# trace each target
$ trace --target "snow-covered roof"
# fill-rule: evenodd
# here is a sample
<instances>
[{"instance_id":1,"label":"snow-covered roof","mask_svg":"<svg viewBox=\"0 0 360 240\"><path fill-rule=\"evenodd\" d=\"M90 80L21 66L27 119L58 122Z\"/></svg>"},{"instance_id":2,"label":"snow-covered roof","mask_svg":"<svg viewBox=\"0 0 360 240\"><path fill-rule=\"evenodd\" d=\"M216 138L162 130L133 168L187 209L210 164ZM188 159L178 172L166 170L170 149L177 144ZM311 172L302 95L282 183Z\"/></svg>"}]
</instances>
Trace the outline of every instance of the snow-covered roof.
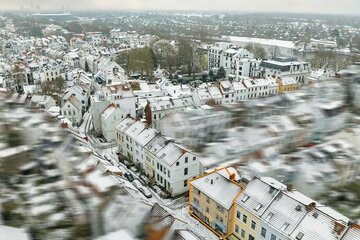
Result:
<instances>
[{"instance_id":1,"label":"snow-covered roof","mask_svg":"<svg viewBox=\"0 0 360 240\"><path fill-rule=\"evenodd\" d=\"M295 49L295 45L293 42L289 41L280 40L272 39L252 38L248 37L228 36L221 36L226 40L228 40L232 42L236 42L253 43L262 45L275 46L292 49Z\"/></svg>"},{"instance_id":2,"label":"snow-covered roof","mask_svg":"<svg viewBox=\"0 0 360 240\"><path fill-rule=\"evenodd\" d=\"M229 210L233 204L233 200L234 200L236 196L242 188L238 185L231 181L230 181L229 177L225 177L217 171L203 177L197 179L191 182L191 185L197 189L202 193L208 196L213 200L226 209Z\"/></svg>"},{"instance_id":3,"label":"snow-covered roof","mask_svg":"<svg viewBox=\"0 0 360 240\"><path fill-rule=\"evenodd\" d=\"M257 216L261 216L264 211L281 189L286 189L285 185L272 178L268 177L264 177L262 178L255 178L249 182L244 191L239 196L236 201L241 206L246 209L250 212Z\"/></svg>"},{"instance_id":4,"label":"snow-covered roof","mask_svg":"<svg viewBox=\"0 0 360 240\"><path fill-rule=\"evenodd\" d=\"M342 239L343 240L349 240L360 239L360 225L355 225L354 227L350 227L345 234Z\"/></svg>"},{"instance_id":5,"label":"snow-covered roof","mask_svg":"<svg viewBox=\"0 0 360 240\"><path fill-rule=\"evenodd\" d=\"M318 209L314 209L308 212L308 213L303 219L292 234L294 239L299 233L303 234L302 240L314 240L312 239L321 240L335 240L339 239L339 235L334 231L335 227L335 221L345 227L344 228L343 233L347 225L349 219L344 219L347 221L342 221L338 219L321 211L321 207Z\"/></svg>"},{"instance_id":6,"label":"snow-covered roof","mask_svg":"<svg viewBox=\"0 0 360 240\"><path fill-rule=\"evenodd\" d=\"M155 137L158 132L156 129L152 128L145 128L141 133L134 137L134 141L136 141L139 145L144 147L151 139Z\"/></svg>"},{"instance_id":7,"label":"snow-covered roof","mask_svg":"<svg viewBox=\"0 0 360 240\"><path fill-rule=\"evenodd\" d=\"M129 117L128 117L124 119L116 125L115 129L116 129L121 132L125 132L134 122L135 124L135 120Z\"/></svg>"},{"instance_id":8,"label":"snow-covered roof","mask_svg":"<svg viewBox=\"0 0 360 240\"><path fill-rule=\"evenodd\" d=\"M160 149L156 155L158 158L170 166L171 166L187 151L178 145L172 142L167 143L162 149Z\"/></svg>"},{"instance_id":9,"label":"snow-covered roof","mask_svg":"<svg viewBox=\"0 0 360 240\"><path fill-rule=\"evenodd\" d=\"M126 134L132 138L135 139L137 135L138 135L144 130L146 126L143 122L139 121L137 121L129 127L125 132L125 134Z\"/></svg>"}]
</instances>

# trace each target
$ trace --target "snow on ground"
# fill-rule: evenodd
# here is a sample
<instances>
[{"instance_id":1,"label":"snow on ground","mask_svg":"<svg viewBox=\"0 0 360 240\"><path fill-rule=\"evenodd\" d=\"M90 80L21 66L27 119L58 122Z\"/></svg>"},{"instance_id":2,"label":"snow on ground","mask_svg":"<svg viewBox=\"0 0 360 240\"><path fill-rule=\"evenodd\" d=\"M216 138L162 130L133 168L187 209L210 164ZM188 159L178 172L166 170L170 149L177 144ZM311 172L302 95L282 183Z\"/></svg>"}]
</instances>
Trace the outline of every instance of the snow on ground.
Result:
<instances>
[{"instance_id":1,"label":"snow on ground","mask_svg":"<svg viewBox=\"0 0 360 240\"><path fill-rule=\"evenodd\" d=\"M175 213L181 217L187 222L189 229L193 231L196 234L204 239L211 240L219 240L219 237L195 219L196 218L191 217L189 213L188 212L188 205L187 205L182 208L178 210L175 210Z\"/></svg>"}]
</instances>

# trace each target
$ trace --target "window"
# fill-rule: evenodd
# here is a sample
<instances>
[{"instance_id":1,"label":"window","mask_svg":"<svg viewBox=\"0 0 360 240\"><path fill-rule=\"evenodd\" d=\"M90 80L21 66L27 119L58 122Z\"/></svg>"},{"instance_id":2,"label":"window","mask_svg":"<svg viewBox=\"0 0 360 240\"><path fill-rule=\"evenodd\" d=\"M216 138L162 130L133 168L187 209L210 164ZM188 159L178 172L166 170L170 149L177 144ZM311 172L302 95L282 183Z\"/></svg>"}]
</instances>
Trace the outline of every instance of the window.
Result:
<instances>
[{"instance_id":1,"label":"window","mask_svg":"<svg viewBox=\"0 0 360 240\"><path fill-rule=\"evenodd\" d=\"M179 162L176 162L176 166L179 166Z\"/></svg>"},{"instance_id":2,"label":"window","mask_svg":"<svg viewBox=\"0 0 360 240\"><path fill-rule=\"evenodd\" d=\"M223 223L223 218L221 216L217 215L216 214L216 219Z\"/></svg>"},{"instance_id":3,"label":"window","mask_svg":"<svg viewBox=\"0 0 360 240\"><path fill-rule=\"evenodd\" d=\"M194 156L193 159L194 162L196 160L196 156Z\"/></svg>"},{"instance_id":4,"label":"window","mask_svg":"<svg viewBox=\"0 0 360 240\"><path fill-rule=\"evenodd\" d=\"M274 214L274 213L271 212L267 215L266 220L266 221L270 221Z\"/></svg>"},{"instance_id":5,"label":"window","mask_svg":"<svg viewBox=\"0 0 360 240\"><path fill-rule=\"evenodd\" d=\"M249 196L245 194L242 200L242 202L246 202L249 198Z\"/></svg>"},{"instance_id":6,"label":"window","mask_svg":"<svg viewBox=\"0 0 360 240\"><path fill-rule=\"evenodd\" d=\"M187 180L184 180L184 187L187 187Z\"/></svg>"},{"instance_id":7,"label":"window","mask_svg":"<svg viewBox=\"0 0 360 240\"><path fill-rule=\"evenodd\" d=\"M266 236L266 229L262 227L261 232L261 236L265 238Z\"/></svg>"},{"instance_id":8,"label":"window","mask_svg":"<svg viewBox=\"0 0 360 240\"><path fill-rule=\"evenodd\" d=\"M253 220L251 223L251 227L254 231L256 227L256 224Z\"/></svg>"},{"instance_id":9,"label":"window","mask_svg":"<svg viewBox=\"0 0 360 240\"><path fill-rule=\"evenodd\" d=\"M289 223L285 222L281 228L282 231L285 231L289 225Z\"/></svg>"},{"instance_id":10,"label":"window","mask_svg":"<svg viewBox=\"0 0 360 240\"><path fill-rule=\"evenodd\" d=\"M209 213L209 209L210 208L206 207L206 212Z\"/></svg>"},{"instance_id":11,"label":"window","mask_svg":"<svg viewBox=\"0 0 360 240\"><path fill-rule=\"evenodd\" d=\"M207 195L206 197L206 202L209 203L210 201L210 199Z\"/></svg>"},{"instance_id":12,"label":"window","mask_svg":"<svg viewBox=\"0 0 360 240\"><path fill-rule=\"evenodd\" d=\"M235 225L235 232L238 233L239 233L239 226L237 225Z\"/></svg>"},{"instance_id":13,"label":"window","mask_svg":"<svg viewBox=\"0 0 360 240\"><path fill-rule=\"evenodd\" d=\"M188 173L188 168L185 168L184 171L184 175L187 175Z\"/></svg>"},{"instance_id":14,"label":"window","mask_svg":"<svg viewBox=\"0 0 360 240\"><path fill-rule=\"evenodd\" d=\"M185 163L188 163L188 157L185 157Z\"/></svg>"},{"instance_id":15,"label":"window","mask_svg":"<svg viewBox=\"0 0 360 240\"><path fill-rule=\"evenodd\" d=\"M304 235L302 232L299 232L296 237L297 240L301 240Z\"/></svg>"},{"instance_id":16,"label":"window","mask_svg":"<svg viewBox=\"0 0 360 240\"><path fill-rule=\"evenodd\" d=\"M276 240L276 236L273 234L271 234L271 236L270 240Z\"/></svg>"},{"instance_id":17,"label":"window","mask_svg":"<svg viewBox=\"0 0 360 240\"><path fill-rule=\"evenodd\" d=\"M243 216L243 223L245 223L245 225L247 221L247 217L244 213Z\"/></svg>"},{"instance_id":18,"label":"window","mask_svg":"<svg viewBox=\"0 0 360 240\"><path fill-rule=\"evenodd\" d=\"M251 235L249 233L249 240L255 240L255 238Z\"/></svg>"},{"instance_id":19,"label":"window","mask_svg":"<svg viewBox=\"0 0 360 240\"><path fill-rule=\"evenodd\" d=\"M239 220L241 216L241 214L238 210L236 216Z\"/></svg>"},{"instance_id":20,"label":"window","mask_svg":"<svg viewBox=\"0 0 360 240\"><path fill-rule=\"evenodd\" d=\"M217 210L221 211L219 212L224 212L224 208L222 206L218 205L217 206Z\"/></svg>"},{"instance_id":21,"label":"window","mask_svg":"<svg viewBox=\"0 0 360 240\"><path fill-rule=\"evenodd\" d=\"M263 205L259 204L253 209L256 211L258 211L262 206Z\"/></svg>"},{"instance_id":22,"label":"window","mask_svg":"<svg viewBox=\"0 0 360 240\"><path fill-rule=\"evenodd\" d=\"M244 239L245 235L245 232L242 228L241 233L241 237L243 237Z\"/></svg>"}]
</instances>

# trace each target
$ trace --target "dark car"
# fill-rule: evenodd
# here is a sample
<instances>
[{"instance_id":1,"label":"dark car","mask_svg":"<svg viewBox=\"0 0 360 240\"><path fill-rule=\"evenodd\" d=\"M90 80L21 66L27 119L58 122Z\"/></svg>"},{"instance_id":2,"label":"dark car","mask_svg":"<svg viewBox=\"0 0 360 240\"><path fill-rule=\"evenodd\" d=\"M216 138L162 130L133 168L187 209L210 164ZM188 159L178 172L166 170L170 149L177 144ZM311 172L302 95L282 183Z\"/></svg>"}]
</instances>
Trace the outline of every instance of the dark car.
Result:
<instances>
[{"instance_id":1,"label":"dark car","mask_svg":"<svg viewBox=\"0 0 360 240\"><path fill-rule=\"evenodd\" d=\"M124 174L124 175L126 179L130 181L131 182L135 179L131 173L127 172Z\"/></svg>"}]
</instances>

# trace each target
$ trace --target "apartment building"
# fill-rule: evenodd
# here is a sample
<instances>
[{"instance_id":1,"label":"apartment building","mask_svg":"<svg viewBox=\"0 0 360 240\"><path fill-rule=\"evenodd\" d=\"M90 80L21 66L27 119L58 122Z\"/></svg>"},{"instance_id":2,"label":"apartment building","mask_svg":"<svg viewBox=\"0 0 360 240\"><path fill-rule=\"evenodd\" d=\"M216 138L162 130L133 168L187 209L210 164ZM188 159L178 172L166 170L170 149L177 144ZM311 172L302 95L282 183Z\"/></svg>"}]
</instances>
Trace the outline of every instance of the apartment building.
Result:
<instances>
[{"instance_id":1,"label":"apartment building","mask_svg":"<svg viewBox=\"0 0 360 240\"><path fill-rule=\"evenodd\" d=\"M208 53L208 70L210 70L214 68L219 68L222 66L223 66L224 53L231 45L230 43L222 42L218 42L209 48Z\"/></svg>"},{"instance_id":2,"label":"apartment building","mask_svg":"<svg viewBox=\"0 0 360 240\"><path fill-rule=\"evenodd\" d=\"M307 62L300 61L295 58L285 57L278 57L273 60L265 60L261 61L259 68L261 78L262 77L272 77L270 76L279 77L285 77L290 76L294 77L297 83L301 84L305 84L305 79L310 75L311 71L310 64Z\"/></svg>"},{"instance_id":3,"label":"apartment building","mask_svg":"<svg viewBox=\"0 0 360 240\"><path fill-rule=\"evenodd\" d=\"M240 177L235 168L224 168L207 174L189 182L189 214L199 221L205 226L215 233L221 239L225 239L232 234L234 230L233 223L233 214L235 207L235 202L236 198L244 188L240 184Z\"/></svg>"},{"instance_id":4,"label":"apartment building","mask_svg":"<svg viewBox=\"0 0 360 240\"><path fill-rule=\"evenodd\" d=\"M261 61L254 59L254 55L244 48L238 47L229 43L223 42L218 42L211 46L208 50L208 70L217 69L221 67L225 69L227 77L237 80L239 80L243 77L255 77Z\"/></svg>"}]
</instances>

